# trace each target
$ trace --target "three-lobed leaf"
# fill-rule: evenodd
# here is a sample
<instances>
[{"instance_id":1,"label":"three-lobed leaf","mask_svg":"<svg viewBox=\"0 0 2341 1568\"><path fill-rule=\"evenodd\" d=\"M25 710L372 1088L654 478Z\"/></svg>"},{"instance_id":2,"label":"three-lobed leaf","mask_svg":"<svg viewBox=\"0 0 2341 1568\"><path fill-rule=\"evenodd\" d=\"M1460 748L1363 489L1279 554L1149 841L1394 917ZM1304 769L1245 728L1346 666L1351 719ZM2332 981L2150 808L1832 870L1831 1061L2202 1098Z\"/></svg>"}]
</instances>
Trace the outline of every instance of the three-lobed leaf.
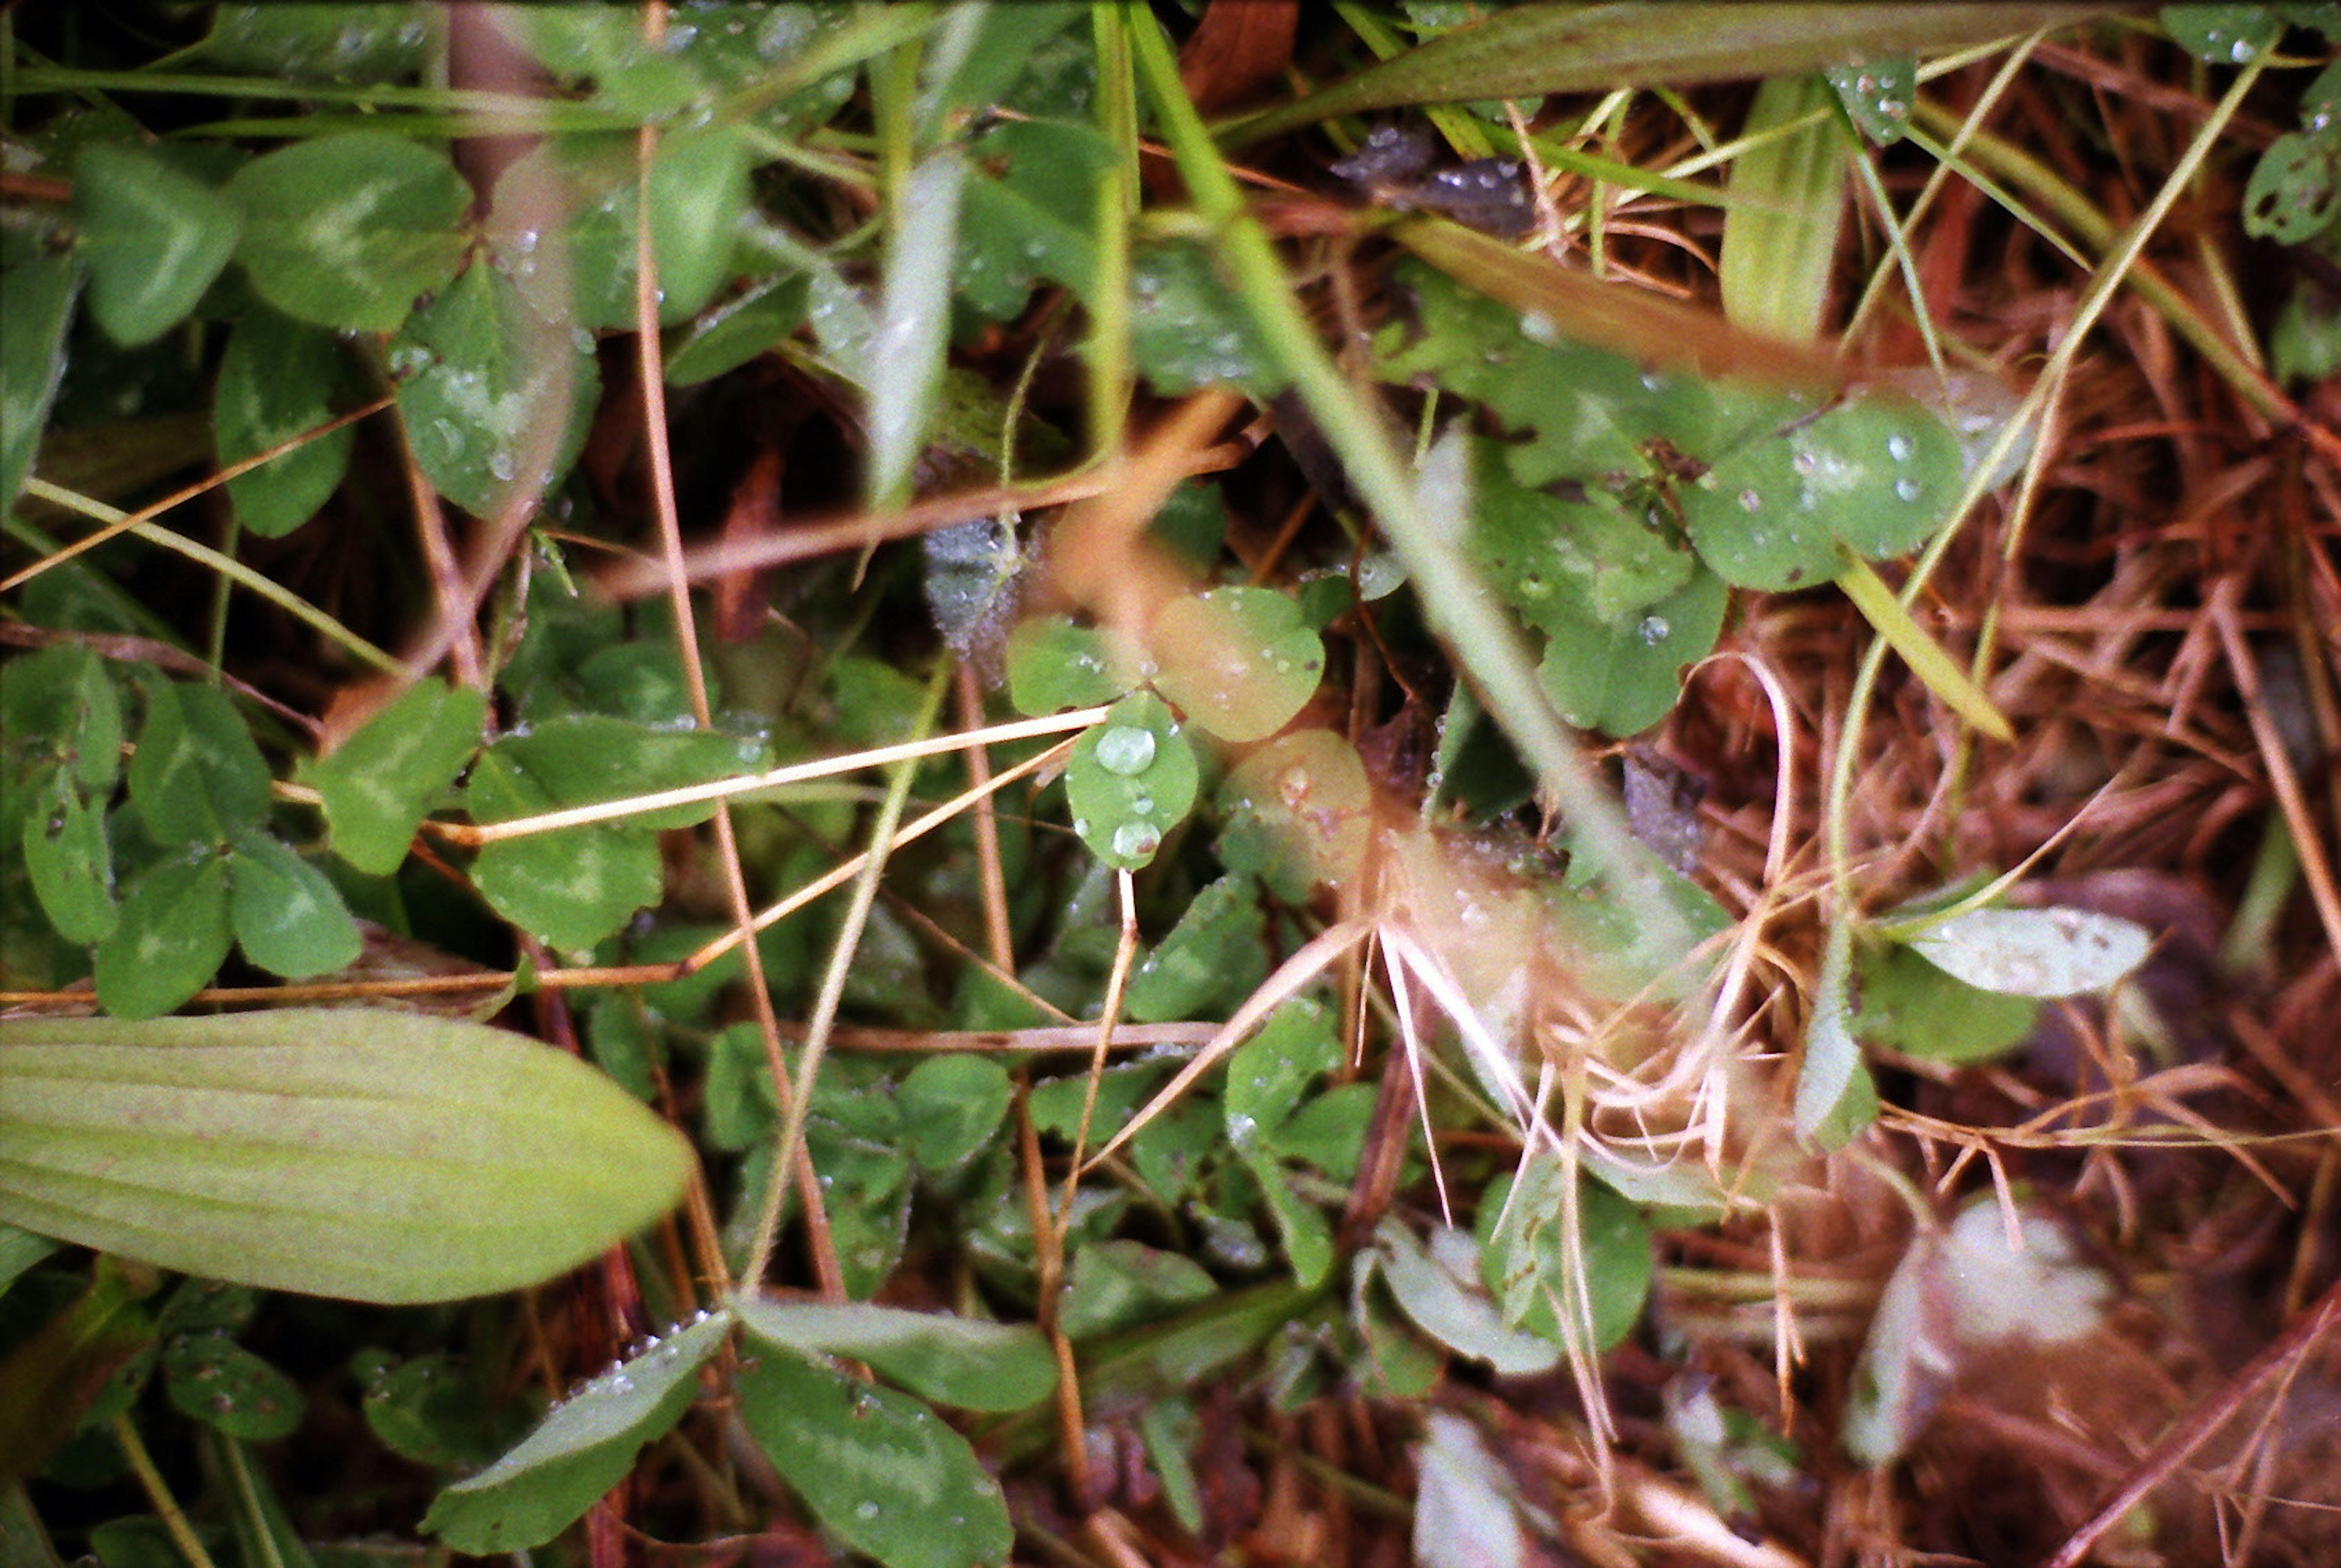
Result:
<instances>
[{"instance_id":1,"label":"three-lobed leaf","mask_svg":"<svg viewBox=\"0 0 2341 1568\"><path fill-rule=\"evenodd\" d=\"M416 827L478 746L487 701L481 692L428 680L418 683L371 718L333 753L308 764L305 780L318 790L335 852L358 871L375 875L390 874L403 863Z\"/></svg>"}]
</instances>

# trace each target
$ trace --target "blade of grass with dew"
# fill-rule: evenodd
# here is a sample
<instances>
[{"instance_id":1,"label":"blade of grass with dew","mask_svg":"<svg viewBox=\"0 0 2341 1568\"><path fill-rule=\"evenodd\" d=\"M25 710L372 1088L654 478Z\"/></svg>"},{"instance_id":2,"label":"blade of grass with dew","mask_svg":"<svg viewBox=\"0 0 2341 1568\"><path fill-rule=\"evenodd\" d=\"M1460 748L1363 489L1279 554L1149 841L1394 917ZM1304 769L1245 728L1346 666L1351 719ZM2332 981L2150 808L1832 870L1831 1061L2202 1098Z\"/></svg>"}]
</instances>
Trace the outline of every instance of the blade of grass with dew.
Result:
<instances>
[{"instance_id":1,"label":"blade of grass with dew","mask_svg":"<svg viewBox=\"0 0 2341 1568\"><path fill-rule=\"evenodd\" d=\"M1439 35L1400 55L1292 104L1240 121L1228 131L1230 145L1240 145L1331 117L1401 105L1614 89L1622 85L1679 85L1788 75L1860 57L1964 45L2108 15L2115 6L1996 3L1902 5L1679 4L1665 0L1619 0L1609 5L1519 7Z\"/></svg>"}]
</instances>

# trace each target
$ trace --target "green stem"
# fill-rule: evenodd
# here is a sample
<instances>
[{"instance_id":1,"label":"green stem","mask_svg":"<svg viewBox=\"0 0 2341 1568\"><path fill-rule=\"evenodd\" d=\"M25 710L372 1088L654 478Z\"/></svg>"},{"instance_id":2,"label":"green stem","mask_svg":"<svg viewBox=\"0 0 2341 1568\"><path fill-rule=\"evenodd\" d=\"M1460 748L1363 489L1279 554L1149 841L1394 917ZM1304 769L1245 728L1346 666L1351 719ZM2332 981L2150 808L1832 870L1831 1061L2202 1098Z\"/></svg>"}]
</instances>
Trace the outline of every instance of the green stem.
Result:
<instances>
[{"instance_id":1,"label":"green stem","mask_svg":"<svg viewBox=\"0 0 2341 1568\"><path fill-rule=\"evenodd\" d=\"M214 1564L151 1457L127 1413L116 1413L109 1426L126 1460L174 1543L193 1568L214 1568Z\"/></svg>"},{"instance_id":2,"label":"green stem","mask_svg":"<svg viewBox=\"0 0 2341 1568\"><path fill-rule=\"evenodd\" d=\"M116 528L204 566L279 608L381 672L403 676L406 668L397 658L345 627L321 610L233 558L153 523L131 522L131 515L104 503L29 475L25 482L25 492Z\"/></svg>"}]
</instances>

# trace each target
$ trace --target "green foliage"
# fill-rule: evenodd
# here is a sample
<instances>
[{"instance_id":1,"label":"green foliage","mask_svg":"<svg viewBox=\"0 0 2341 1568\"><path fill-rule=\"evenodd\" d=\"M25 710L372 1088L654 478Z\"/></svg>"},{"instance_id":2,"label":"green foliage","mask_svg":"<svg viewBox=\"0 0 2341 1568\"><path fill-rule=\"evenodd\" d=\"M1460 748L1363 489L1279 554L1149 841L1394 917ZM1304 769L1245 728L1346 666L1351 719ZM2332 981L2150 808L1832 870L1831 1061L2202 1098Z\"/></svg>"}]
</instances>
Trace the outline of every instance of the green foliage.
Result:
<instances>
[{"instance_id":1,"label":"green foliage","mask_svg":"<svg viewBox=\"0 0 2341 1568\"><path fill-rule=\"evenodd\" d=\"M698 1392L696 1373L722 1347L732 1325L729 1313L717 1313L680 1329L578 1388L523 1441L486 1468L443 1489L421 1523L453 1549L473 1554L528 1550L550 1541L627 1474L640 1448L662 1436L680 1421Z\"/></svg>"},{"instance_id":2,"label":"green foliage","mask_svg":"<svg viewBox=\"0 0 2341 1568\"><path fill-rule=\"evenodd\" d=\"M701 1484L730 1509L702 1395L742 1425L825 1533L892 1568L1006 1562L1016 1542L997 1473L1050 1417L1053 1324L1080 1344L1083 1397L1112 1430L1131 1420L1175 1517L1210 1524L1180 1389L1230 1380L1286 1407L1355 1376L1379 1395L1427 1393L1446 1351L1534 1375L1639 1320L1652 1279L1639 1204L1723 1209L1716 1178L1619 1170L1597 1149L1581 1181L1534 1136L1514 1178L1480 1137L1451 1174L1478 1187L1476 1232L1424 1229L1420 1162L1399 1149L1391 1220L1345 1260L1333 1222L1375 1138L1402 1138L1377 1084L1407 1064L1349 1060L1330 974L1283 977L1256 1027L1205 1072L1118 1057L1094 1075L1010 1050L912 1056L862 1049L881 1031L1091 1021L1117 982L1124 1021L1214 1025L1243 1010L1281 964L1439 895L1387 874L1394 844L1517 858L1503 915L1589 1003L1674 1005L1716 973L1729 915L1711 894L1632 846L1604 850L1572 807L1529 848L1532 773L1481 712L1482 654L1449 626L1390 507L1350 507L1370 376L1422 396L1424 448L1459 458L1469 509L1442 541L1529 649L1529 698L1572 725L1619 736L1658 725L1717 644L1734 591L1795 590L1920 547L1947 522L2009 400L1877 384L1834 397L1694 376L1576 342L1542 316L1351 234L1274 252L1197 169L1218 167L1146 8L686 5L662 36L634 6L164 6L184 52L8 63L13 153L71 197L15 201L0 238L0 508L12 547L44 556L157 485L285 449L224 484L233 527L173 519L234 588L154 565L149 529L46 563L10 605L30 651L0 682L0 963L9 989L89 982L105 1017L0 1023L0 1512L16 1479L104 1483L120 1467L103 1426L125 1414L166 1464L207 1466L194 1513L215 1551L303 1568L316 1513L270 1493L298 1433L357 1433L448 1473L419 1527L466 1554L548 1547L660 1446L635 1499ZM1752 126L1820 114L1733 167L1726 295L1771 331L1810 336L1837 260L1828 222L1855 143L1903 134L1917 88L1913 49L2016 28L2038 10L1823 17L1800 35L1763 8L1405 6L1420 45L1224 136L1437 100L1441 124L1499 143L1509 128L1488 96L1764 73ZM644 480L672 460L687 531L754 552L806 511L1087 471L1125 412L1085 390L1230 388L1273 403L1296 464L1180 484L1146 524L1149 559L1184 574L1147 625L1055 601L1045 511L979 508L850 562L692 568L717 617L599 590L653 551ZM1864 1044L1935 1061L1977 1061L2019 1038L2037 997L2109 984L2137 960L2134 929L2067 911L1982 911L1917 927L1837 928L1808 1010L1799 1133L1834 1146L1875 1114ZM735 793L727 835L710 800L640 798L926 734L955 659L1031 716L1111 708L996 815L898 846L832 994L841 895L755 934L766 996L737 946L706 962L732 924L732 866L760 907L829 871L867 832L866 777ZM472 972L586 1059L476 1024L392 1008L165 1016L210 986ZM2336 208L2332 70L2246 195L2247 223L2288 244L2328 241ZM826 1231L805 1223L764 1027L836 1003L837 1034L801 1108ZM576 1387L523 1434L541 1403L512 1391L607 1357L623 1319L685 1317L730 1270L738 1294ZM1062 1234L1039 1243L1030 1142L1093 1154L1142 1113L1151 1118L1081 1176ZM2178 7L2165 21L2207 60L2273 46L2268 12ZM489 1298L543 1283L630 1238L694 1193L690 1227L609 1257L573 1297ZM95 1525L75 1546L158 1568L183 1544L152 1519ZM825 1234L846 1301L773 1300L801 1241ZM1362 327L1346 409L1305 394L1319 335ZM672 397L665 429L644 429L631 387L646 305ZM1447 1140L1500 1073L1430 1082L1423 1114ZM1555 148L1550 165L1712 201L1713 189ZM1433 1429L1425 1472L1468 1482L1475 1453L1452 1425ZM917 764L919 810L964 785L957 758ZM451 68L506 53L538 96ZM244 1287L429 1309L269 1304ZM1156 938L1125 975L1123 898ZM1266 550L1262 494L1300 501Z\"/></svg>"},{"instance_id":3,"label":"green foliage","mask_svg":"<svg viewBox=\"0 0 2341 1568\"><path fill-rule=\"evenodd\" d=\"M1013 1540L1005 1501L966 1441L920 1402L894 1391L864 1383L777 1346L742 1373L735 1386L741 1418L760 1449L830 1532L892 1568L971 1568L1004 1563Z\"/></svg>"},{"instance_id":4,"label":"green foliage","mask_svg":"<svg viewBox=\"0 0 2341 1568\"><path fill-rule=\"evenodd\" d=\"M802 1353L840 1356L858 1361L923 1398L972 1411L1006 1412L1025 1408L1047 1397L1058 1379L1055 1358L1045 1336L1031 1325L1007 1325L862 1303L842 1305L742 1298L732 1303L746 1333L763 1343Z\"/></svg>"},{"instance_id":5,"label":"green foliage","mask_svg":"<svg viewBox=\"0 0 2341 1568\"><path fill-rule=\"evenodd\" d=\"M1108 864L1132 871L1151 862L1165 836L1185 818L1194 801L1200 778L1193 744L1166 705L1149 693L1137 693L1118 702L1107 718L1082 734L1067 766L1066 788L1075 832Z\"/></svg>"},{"instance_id":6,"label":"green foliage","mask_svg":"<svg viewBox=\"0 0 2341 1568\"><path fill-rule=\"evenodd\" d=\"M88 270L88 306L95 318L117 342L133 346L154 339L187 316L234 253L242 225L241 212L209 186L150 150L93 144L76 162L74 191L77 246Z\"/></svg>"},{"instance_id":7,"label":"green foliage","mask_svg":"<svg viewBox=\"0 0 2341 1568\"><path fill-rule=\"evenodd\" d=\"M569 1268L664 1213L681 1193L689 1151L672 1131L597 1073L561 1053L481 1025L407 1014L288 1008L255 1014L134 1023L105 1020L16 1021L0 1024L0 1094L10 1112L0 1130L0 1220L158 1265L230 1281L372 1302L442 1301L535 1283Z\"/></svg>"},{"instance_id":8,"label":"green foliage","mask_svg":"<svg viewBox=\"0 0 2341 1568\"><path fill-rule=\"evenodd\" d=\"M450 281L461 265L468 242L458 227L472 201L470 189L443 152L400 135L365 130L300 143L261 156L237 171L226 189L244 215L236 255L255 291L272 305L296 319L334 329L391 333L405 320L416 299Z\"/></svg>"}]
</instances>

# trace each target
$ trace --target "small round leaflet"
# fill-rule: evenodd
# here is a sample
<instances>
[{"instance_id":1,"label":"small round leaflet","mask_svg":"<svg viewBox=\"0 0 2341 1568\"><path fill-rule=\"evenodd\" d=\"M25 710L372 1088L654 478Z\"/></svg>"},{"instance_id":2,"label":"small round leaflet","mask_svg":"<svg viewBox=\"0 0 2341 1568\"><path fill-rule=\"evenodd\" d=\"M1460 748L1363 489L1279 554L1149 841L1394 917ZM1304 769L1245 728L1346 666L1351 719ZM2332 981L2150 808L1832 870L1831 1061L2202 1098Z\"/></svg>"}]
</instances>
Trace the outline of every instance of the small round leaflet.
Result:
<instances>
[{"instance_id":1,"label":"small round leaflet","mask_svg":"<svg viewBox=\"0 0 2341 1568\"><path fill-rule=\"evenodd\" d=\"M1077 743L1067 767L1066 784L1075 831L1098 855L1120 869L1135 870L1150 863L1162 838L1188 814L1199 784L1199 769L1191 744L1161 699L1139 692L1118 702L1103 722L1086 732Z\"/></svg>"}]
</instances>

